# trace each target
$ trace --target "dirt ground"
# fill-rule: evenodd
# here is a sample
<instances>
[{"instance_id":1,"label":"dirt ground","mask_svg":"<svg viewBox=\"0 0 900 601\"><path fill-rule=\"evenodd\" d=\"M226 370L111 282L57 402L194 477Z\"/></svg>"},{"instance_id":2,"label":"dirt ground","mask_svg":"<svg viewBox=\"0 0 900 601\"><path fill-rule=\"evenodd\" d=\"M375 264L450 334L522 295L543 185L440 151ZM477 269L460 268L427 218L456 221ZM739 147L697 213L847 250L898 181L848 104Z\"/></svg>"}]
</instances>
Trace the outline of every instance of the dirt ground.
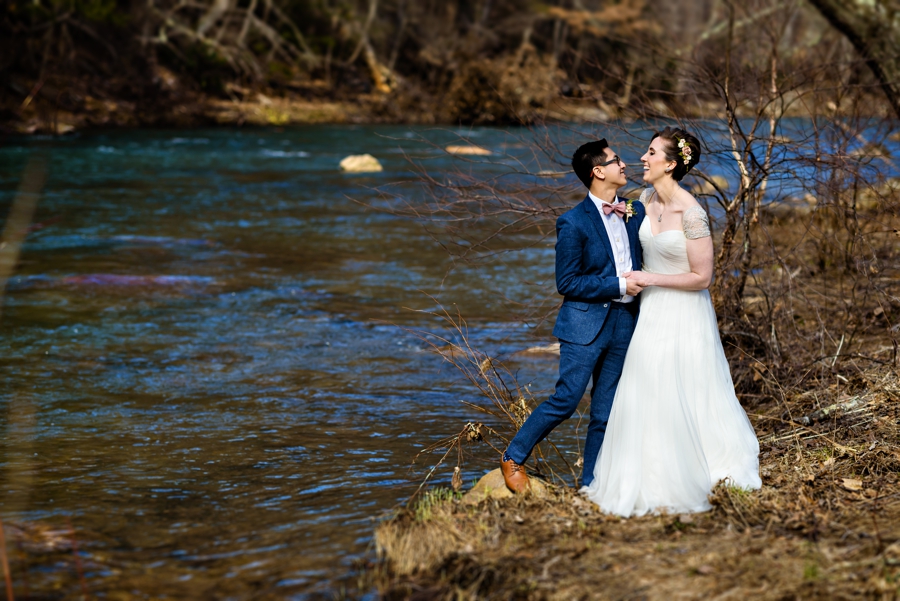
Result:
<instances>
[{"instance_id":1,"label":"dirt ground","mask_svg":"<svg viewBox=\"0 0 900 601\"><path fill-rule=\"evenodd\" d=\"M453 494L432 494L421 499L416 506L381 524L375 536L387 570L372 578L385 599L893 599L900 593L900 426L897 404L900 394L896 371L884 369L865 372L866 381L828 413L795 404L794 409L806 409L809 425L782 423L783 408L775 404L749 412L761 442L762 490L750 493L720 485L711 497L714 509L706 514L652 516L627 520L605 515L571 489L556 487L549 499L488 499L472 506Z\"/></svg>"}]
</instances>

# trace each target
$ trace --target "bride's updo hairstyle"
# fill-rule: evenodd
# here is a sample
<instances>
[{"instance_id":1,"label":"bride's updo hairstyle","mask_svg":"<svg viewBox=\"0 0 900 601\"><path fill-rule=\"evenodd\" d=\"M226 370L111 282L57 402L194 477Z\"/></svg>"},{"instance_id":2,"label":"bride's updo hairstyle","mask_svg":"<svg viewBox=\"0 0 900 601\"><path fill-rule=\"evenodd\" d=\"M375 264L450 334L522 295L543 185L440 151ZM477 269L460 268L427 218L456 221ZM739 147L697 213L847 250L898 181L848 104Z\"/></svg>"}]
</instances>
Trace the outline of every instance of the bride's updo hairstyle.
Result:
<instances>
[{"instance_id":1,"label":"bride's updo hairstyle","mask_svg":"<svg viewBox=\"0 0 900 601\"><path fill-rule=\"evenodd\" d=\"M665 152L667 161L675 161L676 165L670 173L675 181L681 181L688 172L696 166L702 153L699 140L695 136L680 128L667 127L661 131L655 133L651 141L658 137L666 141Z\"/></svg>"}]
</instances>

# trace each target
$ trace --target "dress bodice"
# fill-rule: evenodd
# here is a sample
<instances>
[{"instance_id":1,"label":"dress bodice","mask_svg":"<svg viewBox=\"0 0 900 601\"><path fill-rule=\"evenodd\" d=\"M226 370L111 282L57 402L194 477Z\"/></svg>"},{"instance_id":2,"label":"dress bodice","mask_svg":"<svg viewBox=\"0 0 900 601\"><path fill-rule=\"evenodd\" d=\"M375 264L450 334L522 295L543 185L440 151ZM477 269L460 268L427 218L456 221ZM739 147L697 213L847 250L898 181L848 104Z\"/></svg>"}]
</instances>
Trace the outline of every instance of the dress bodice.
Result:
<instances>
[{"instance_id":1,"label":"dress bodice","mask_svg":"<svg viewBox=\"0 0 900 601\"><path fill-rule=\"evenodd\" d=\"M645 217L639 229L639 237L643 252L643 270L654 273L663 274L678 274L687 273L691 271L686 248L686 239L682 230L665 230L653 236L649 218Z\"/></svg>"},{"instance_id":2,"label":"dress bodice","mask_svg":"<svg viewBox=\"0 0 900 601\"><path fill-rule=\"evenodd\" d=\"M708 217L702 207L695 206L686 210L683 215L681 229L673 230L664 230L654 236L649 217L645 216L639 228L639 237L643 252L643 270L650 272L669 275L687 273L691 271L687 253L686 240L710 236ZM652 190L648 189L641 195L641 200L646 206L652 196Z\"/></svg>"}]
</instances>

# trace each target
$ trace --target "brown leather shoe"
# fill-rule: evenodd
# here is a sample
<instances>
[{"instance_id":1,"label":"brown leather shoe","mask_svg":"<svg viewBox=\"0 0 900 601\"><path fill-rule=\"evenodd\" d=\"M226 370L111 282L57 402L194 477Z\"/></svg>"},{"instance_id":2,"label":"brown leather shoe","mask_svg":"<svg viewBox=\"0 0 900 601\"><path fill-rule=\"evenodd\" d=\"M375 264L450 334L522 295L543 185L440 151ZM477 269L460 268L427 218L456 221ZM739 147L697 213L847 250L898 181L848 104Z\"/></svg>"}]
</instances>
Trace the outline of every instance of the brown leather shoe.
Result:
<instances>
[{"instance_id":1,"label":"brown leather shoe","mask_svg":"<svg viewBox=\"0 0 900 601\"><path fill-rule=\"evenodd\" d=\"M530 485L524 466L520 465L510 458L505 461L501 459L501 471L503 475L506 486L515 493L521 493L526 491Z\"/></svg>"}]
</instances>

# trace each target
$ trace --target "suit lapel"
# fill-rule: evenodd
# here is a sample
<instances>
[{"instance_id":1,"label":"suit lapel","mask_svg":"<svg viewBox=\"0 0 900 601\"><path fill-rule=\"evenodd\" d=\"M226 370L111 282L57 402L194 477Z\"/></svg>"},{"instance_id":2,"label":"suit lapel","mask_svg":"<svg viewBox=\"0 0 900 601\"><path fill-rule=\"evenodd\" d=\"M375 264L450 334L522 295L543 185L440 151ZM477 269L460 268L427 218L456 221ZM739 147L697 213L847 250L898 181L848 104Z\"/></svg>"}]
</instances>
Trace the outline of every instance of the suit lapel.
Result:
<instances>
[{"instance_id":1,"label":"suit lapel","mask_svg":"<svg viewBox=\"0 0 900 601\"><path fill-rule=\"evenodd\" d=\"M632 263L632 268L635 270L641 270L641 265L638 261L639 230L643 217L638 217L637 212L625 223L627 229L631 253ZM623 199L618 200L623 201Z\"/></svg>"},{"instance_id":2,"label":"suit lapel","mask_svg":"<svg viewBox=\"0 0 900 601\"><path fill-rule=\"evenodd\" d=\"M593 224L608 256L613 258L613 253L611 243L606 228L604 224L599 210L588 194L582 204L584 209L588 214L589 218Z\"/></svg>"}]
</instances>

